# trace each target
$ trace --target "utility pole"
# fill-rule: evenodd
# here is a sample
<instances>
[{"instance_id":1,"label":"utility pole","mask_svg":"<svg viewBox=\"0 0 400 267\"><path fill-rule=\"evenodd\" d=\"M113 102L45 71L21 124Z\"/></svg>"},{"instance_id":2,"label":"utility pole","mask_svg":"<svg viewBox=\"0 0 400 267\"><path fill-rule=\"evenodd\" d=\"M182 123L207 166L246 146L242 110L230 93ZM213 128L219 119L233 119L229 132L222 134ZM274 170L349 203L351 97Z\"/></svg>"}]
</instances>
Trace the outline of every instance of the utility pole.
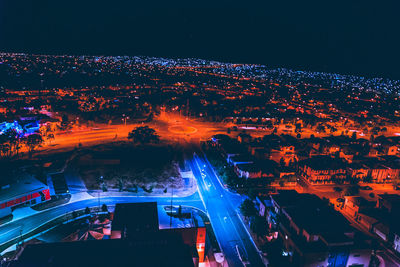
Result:
<instances>
[{"instance_id":1,"label":"utility pole","mask_svg":"<svg viewBox=\"0 0 400 267\"><path fill-rule=\"evenodd\" d=\"M39 105L43 104L42 103L42 92L44 88L43 87L44 83L43 76L41 73L41 79L40 81L41 85L40 85L38 97L39 101Z\"/></svg>"},{"instance_id":2,"label":"utility pole","mask_svg":"<svg viewBox=\"0 0 400 267\"><path fill-rule=\"evenodd\" d=\"M22 232L22 228L21 226L19 233L20 231L20 245L24 244L23 243Z\"/></svg>"},{"instance_id":3,"label":"utility pole","mask_svg":"<svg viewBox=\"0 0 400 267\"><path fill-rule=\"evenodd\" d=\"M189 98L187 99L186 108L186 120L190 119L189 118Z\"/></svg>"},{"instance_id":4,"label":"utility pole","mask_svg":"<svg viewBox=\"0 0 400 267\"><path fill-rule=\"evenodd\" d=\"M170 210L170 230L172 227L172 210L173 196L173 188L172 186L171 195Z\"/></svg>"}]
</instances>

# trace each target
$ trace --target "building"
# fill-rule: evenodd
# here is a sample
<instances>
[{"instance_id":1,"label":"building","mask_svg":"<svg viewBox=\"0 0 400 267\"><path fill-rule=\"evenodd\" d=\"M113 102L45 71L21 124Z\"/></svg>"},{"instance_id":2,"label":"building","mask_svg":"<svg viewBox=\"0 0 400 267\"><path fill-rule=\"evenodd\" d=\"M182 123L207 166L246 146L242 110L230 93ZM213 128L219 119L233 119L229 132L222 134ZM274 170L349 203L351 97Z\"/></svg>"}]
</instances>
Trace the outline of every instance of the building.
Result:
<instances>
[{"instance_id":1,"label":"building","mask_svg":"<svg viewBox=\"0 0 400 267\"><path fill-rule=\"evenodd\" d=\"M355 218L357 218L358 214L363 211L367 209L374 208L376 204L376 202L366 200L365 198L357 196L345 196L344 207L344 211L350 215Z\"/></svg>"},{"instance_id":2,"label":"building","mask_svg":"<svg viewBox=\"0 0 400 267\"><path fill-rule=\"evenodd\" d=\"M349 174L353 177L358 175L368 182L377 183L393 183L398 182L400 173L400 158L395 156L386 156L372 157L361 157L356 159L353 163L353 165L358 166L358 171L356 167L353 170L349 169ZM368 170L367 176L365 177L366 170Z\"/></svg>"},{"instance_id":3,"label":"building","mask_svg":"<svg viewBox=\"0 0 400 267\"><path fill-rule=\"evenodd\" d=\"M190 215L190 220L185 220L185 228L174 228L160 229L158 214L157 203L155 202L146 202L142 203L118 203L115 208L112 221L111 232L111 239L118 239L135 240L139 236L144 234L153 235L162 232L177 234L185 245L189 247L191 252L193 261L196 267L200 263L204 262L208 252L206 234L206 229L205 225L201 219L196 217L192 214L184 214L186 215ZM172 211L171 214L177 215L178 214Z\"/></svg>"},{"instance_id":4,"label":"building","mask_svg":"<svg viewBox=\"0 0 400 267\"><path fill-rule=\"evenodd\" d=\"M347 170L349 178L350 177L357 180L362 181L366 180L369 174L369 168L365 165L361 163L357 162L353 162L349 164Z\"/></svg>"},{"instance_id":5,"label":"building","mask_svg":"<svg viewBox=\"0 0 400 267\"><path fill-rule=\"evenodd\" d=\"M142 232L128 239L116 239L89 241L83 241L27 245L22 252L16 261L10 263L9 267L19 267L36 266L51 267L88 266L99 267L118 266L157 267L162 266L195 267L192 257L192 253L190 247L185 244L178 233L166 232Z\"/></svg>"},{"instance_id":6,"label":"building","mask_svg":"<svg viewBox=\"0 0 400 267\"><path fill-rule=\"evenodd\" d=\"M274 226L278 228L279 235L284 247L283 255L287 255L292 263L292 266L368 266L372 250L369 247L350 225L347 220L324 201L314 195L308 194L300 194L293 190L281 191L276 195L271 195L271 200L273 208L268 210L268 221Z\"/></svg>"},{"instance_id":7,"label":"building","mask_svg":"<svg viewBox=\"0 0 400 267\"><path fill-rule=\"evenodd\" d=\"M115 208L112 222L111 235L111 239L120 238L127 238L141 232L157 232L159 229L159 224L157 208L157 202L144 202L142 203L126 203L122 204L118 203Z\"/></svg>"},{"instance_id":8,"label":"building","mask_svg":"<svg viewBox=\"0 0 400 267\"><path fill-rule=\"evenodd\" d=\"M235 165L234 170L237 175L241 178L247 178L245 179L254 178L261 178L262 175L261 168L256 165L257 164L251 163L242 163L244 164L239 164Z\"/></svg>"},{"instance_id":9,"label":"building","mask_svg":"<svg viewBox=\"0 0 400 267\"><path fill-rule=\"evenodd\" d=\"M336 180L344 180L346 177L346 168L347 166L343 159L337 158L333 158L329 156L316 156L309 159L304 160L299 163L299 168L300 174L312 184L317 184L332 183Z\"/></svg>"},{"instance_id":10,"label":"building","mask_svg":"<svg viewBox=\"0 0 400 267\"><path fill-rule=\"evenodd\" d=\"M239 154L241 155L236 155L229 158L227 162L234 166L235 166L239 164L250 164L254 163L254 159L250 156L245 154Z\"/></svg>"},{"instance_id":11,"label":"building","mask_svg":"<svg viewBox=\"0 0 400 267\"><path fill-rule=\"evenodd\" d=\"M0 217L4 217L12 214L12 210L19 206L26 205L34 205L51 199L50 194L49 187L36 179L27 176L17 182L9 184L2 185L0 192Z\"/></svg>"},{"instance_id":12,"label":"building","mask_svg":"<svg viewBox=\"0 0 400 267\"><path fill-rule=\"evenodd\" d=\"M394 232L393 248L396 252L400 253L400 229L396 229Z\"/></svg>"},{"instance_id":13,"label":"building","mask_svg":"<svg viewBox=\"0 0 400 267\"><path fill-rule=\"evenodd\" d=\"M241 143L247 143L251 142L252 138L251 135L245 133L241 133L237 136L237 140Z\"/></svg>"},{"instance_id":14,"label":"building","mask_svg":"<svg viewBox=\"0 0 400 267\"><path fill-rule=\"evenodd\" d=\"M378 195L378 202L377 204L378 208L386 211L391 214L400 214L400 195L394 194L382 194Z\"/></svg>"},{"instance_id":15,"label":"building","mask_svg":"<svg viewBox=\"0 0 400 267\"><path fill-rule=\"evenodd\" d=\"M272 205L270 197L258 196L256 196L256 201L260 217L266 217L267 215L267 209L271 207L272 207Z\"/></svg>"}]
</instances>

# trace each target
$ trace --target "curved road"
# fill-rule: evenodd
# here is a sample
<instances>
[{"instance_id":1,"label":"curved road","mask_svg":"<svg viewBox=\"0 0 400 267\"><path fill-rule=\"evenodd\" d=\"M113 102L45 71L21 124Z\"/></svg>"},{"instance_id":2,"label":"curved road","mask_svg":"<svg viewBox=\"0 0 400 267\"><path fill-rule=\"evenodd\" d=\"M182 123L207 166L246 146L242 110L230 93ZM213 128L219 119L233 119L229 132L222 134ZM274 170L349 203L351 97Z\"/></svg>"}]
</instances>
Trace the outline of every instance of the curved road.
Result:
<instances>
[{"instance_id":1,"label":"curved road","mask_svg":"<svg viewBox=\"0 0 400 267\"><path fill-rule=\"evenodd\" d=\"M232 193L225 189L213 171L212 167L206 159L196 156L189 162L191 166L198 185L198 191L191 195L185 197L173 196L173 205L180 205L191 206L206 212L209 217L217 239L220 246L230 267L243 266L236 251L236 245L240 246L246 253L251 265L249 266L264 266L260 255L254 244L252 239L242 221L237 214L237 209L242 200L241 196ZM87 207L95 207L103 204L112 205L119 203L146 202L157 202L158 205L171 205L171 196L117 196L101 197L99 202L99 198L94 197L65 204L39 212L29 216L15 220L0 226L0 246L12 240L19 241L20 236L27 234L34 230L58 217L75 210L83 209Z\"/></svg>"},{"instance_id":2,"label":"curved road","mask_svg":"<svg viewBox=\"0 0 400 267\"><path fill-rule=\"evenodd\" d=\"M49 209L37 213L28 217L15 220L0 226L0 246L14 239L18 240L21 234L24 235L36 229L42 225L62 215L75 210L83 209L87 207L95 207L99 205L99 201L98 198L91 198L89 199L81 200L74 202L65 204ZM117 203L148 202L156 202L160 205L170 205L171 201L171 198L166 196L155 197L137 196L119 196L117 197L104 197L100 199L100 204L113 205ZM195 194L185 197L181 197L173 196L173 205L183 205L195 207L203 211L205 210L197 192Z\"/></svg>"}]
</instances>

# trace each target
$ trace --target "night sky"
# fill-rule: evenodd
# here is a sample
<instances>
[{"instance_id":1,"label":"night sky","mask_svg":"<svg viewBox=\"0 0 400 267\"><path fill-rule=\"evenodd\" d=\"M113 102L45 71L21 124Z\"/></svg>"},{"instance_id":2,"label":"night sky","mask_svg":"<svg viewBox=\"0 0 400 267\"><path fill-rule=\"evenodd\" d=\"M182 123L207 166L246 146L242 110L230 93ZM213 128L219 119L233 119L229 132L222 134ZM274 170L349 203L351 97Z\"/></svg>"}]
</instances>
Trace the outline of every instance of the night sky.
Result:
<instances>
[{"instance_id":1,"label":"night sky","mask_svg":"<svg viewBox=\"0 0 400 267\"><path fill-rule=\"evenodd\" d=\"M347 0L325 1L291 1L287 0L263 1L234 0L228 1L209 0L203 1L188 0L184 1L152 0L132 1L110 0L70 0L66 1L16 0L0 0L0 50L16 52L127 55L140 55L174 57L195 57L232 62L261 63L273 67L287 67L297 69L327 71L389 77L400 79L400 23L399 6L395 5L396 1L357 1Z\"/></svg>"}]
</instances>

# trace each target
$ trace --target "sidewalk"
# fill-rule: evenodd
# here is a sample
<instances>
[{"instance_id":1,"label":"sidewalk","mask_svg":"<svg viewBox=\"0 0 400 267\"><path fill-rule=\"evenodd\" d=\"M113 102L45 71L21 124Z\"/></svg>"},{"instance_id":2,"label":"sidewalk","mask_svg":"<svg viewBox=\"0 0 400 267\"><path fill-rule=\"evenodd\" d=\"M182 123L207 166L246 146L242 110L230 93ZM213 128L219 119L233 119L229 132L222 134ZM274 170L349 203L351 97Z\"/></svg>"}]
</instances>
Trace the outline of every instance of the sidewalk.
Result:
<instances>
[{"instance_id":1,"label":"sidewalk","mask_svg":"<svg viewBox=\"0 0 400 267\"><path fill-rule=\"evenodd\" d=\"M71 198L70 201L61 205L55 206L48 209L43 210L39 211L34 210L30 207L24 207L16 209L13 212L13 219L10 221L0 226L3 226L11 222L18 220L23 219L30 216L53 209L53 208L57 208L61 206L84 200L94 198L86 192L81 192L79 193L71 194Z\"/></svg>"},{"instance_id":2,"label":"sidewalk","mask_svg":"<svg viewBox=\"0 0 400 267\"><path fill-rule=\"evenodd\" d=\"M251 237L251 239L261 257L262 260L266 267L267 265L268 267L269 262L267 258L263 256L262 251L259 247L260 247L258 236L251 231L249 223L243 216L239 210L236 210L236 212L240 219L246 229L246 230Z\"/></svg>"}]
</instances>

